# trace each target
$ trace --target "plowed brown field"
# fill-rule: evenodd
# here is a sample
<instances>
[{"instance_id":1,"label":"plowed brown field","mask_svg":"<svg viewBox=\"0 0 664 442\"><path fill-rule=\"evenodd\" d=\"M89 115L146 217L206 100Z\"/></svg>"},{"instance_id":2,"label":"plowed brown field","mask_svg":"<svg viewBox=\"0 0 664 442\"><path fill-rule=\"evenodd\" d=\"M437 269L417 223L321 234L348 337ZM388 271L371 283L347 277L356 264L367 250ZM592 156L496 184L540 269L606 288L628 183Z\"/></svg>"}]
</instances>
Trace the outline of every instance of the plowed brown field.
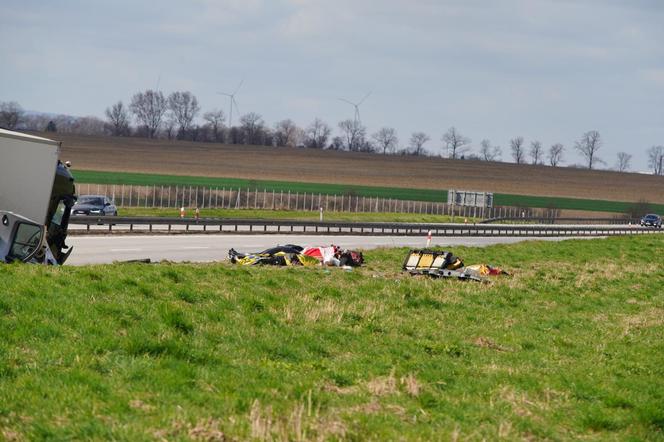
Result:
<instances>
[{"instance_id":1,"label":"plowed brown field","mask_svg":"<svg viewBox=\"0 0 664 442\"><path fill-rule=\"evenodd\" d=\"M61 157L72 161L77 169L253 179L433 189L448 189L453 188L511 194L566 197L634 202L644 200L654 203L664 203L664 177L640 174L512 164L436 158L390 156L321 150L229 145L117 137L90 137L51 133L42 135L63 142Z\"/></svg>"}]
</instances>

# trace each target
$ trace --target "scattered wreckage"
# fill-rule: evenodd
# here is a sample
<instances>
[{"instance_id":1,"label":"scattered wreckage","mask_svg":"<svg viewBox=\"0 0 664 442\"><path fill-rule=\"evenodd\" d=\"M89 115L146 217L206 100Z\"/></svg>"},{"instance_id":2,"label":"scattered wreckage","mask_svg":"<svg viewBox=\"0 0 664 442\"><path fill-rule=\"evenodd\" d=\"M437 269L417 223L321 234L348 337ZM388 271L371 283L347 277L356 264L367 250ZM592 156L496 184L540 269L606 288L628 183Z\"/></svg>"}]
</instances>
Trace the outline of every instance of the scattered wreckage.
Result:
<instances>
[{"instance_id":1,"label":"scattered wreckage","mask_svg":"<svg viewBox=\"0 0 664 442\"><path fill-rule=\"evenodd\" d=\"M298 245L288 244L267 249L261 252L244 254L233 249L229 250L228 257L231 263L245 266L262 265L291 266L334 266L347 268L361 266L364 262L364 258L361 252L343 249L334 245L329 246L303 247ZM488 276L509 275L506 271L486 264L465 266L462 260L450 252L424 249L410 250L403 264L402 269L412 275L424 275L435 278L454 278L462 280L486 281Z\"/></svg>"},{"instance_id":2,"label":"scattered wreckage","mask_svg":"<svg viewBox=\"0 0 664 442\"><path fill-rule=\"evenodd\" d=\"M429 250L410 250L403 264L403 270L412 275L424 275L436 278L454 278L462 280L486 281L488 276L509 275L506 271L486 264L482 264L465 266L462 260L450 252Z\"/></svg>"},{"instance_id":3,"label":"scattered wreckage","mask_svg":"<svg viewBox=\"0 0 664 442\"><path fill-rule=\"evenodd\" d=\"M344 249L334 245L326 246L304 247L297 245L289 244L282 246L278 246L259 252L246 254L240 253L233 249L229 250L228 257L231 263L242 265L252 265L303 266L319 266L356 267L361 266L364 262L364 258L362 252Z\"/></svg>"}]
</instances>

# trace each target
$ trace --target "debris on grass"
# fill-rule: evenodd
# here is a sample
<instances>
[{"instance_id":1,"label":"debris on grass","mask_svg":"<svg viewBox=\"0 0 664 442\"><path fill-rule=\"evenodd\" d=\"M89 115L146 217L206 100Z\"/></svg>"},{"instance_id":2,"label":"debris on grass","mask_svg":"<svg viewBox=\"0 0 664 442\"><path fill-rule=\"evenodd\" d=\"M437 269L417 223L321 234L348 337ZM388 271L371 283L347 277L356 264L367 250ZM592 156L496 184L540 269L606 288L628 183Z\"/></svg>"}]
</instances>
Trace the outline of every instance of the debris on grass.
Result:
<instances>
[{"instance_id":1,"label":"debris on grass","mask_svg":"<svg viewBox=\"0 0 664 442\"><path fill-rule=\"evenodd\" d=\"M510 274L499 268L484 264L465 266L462 260L450 252L430 250L425 249L423 250L410 250L403 264L402 269L409 272L412 275L424 275L436 278L456 278L460 280L473 280L481 282L486 282L488 276L506 275Z\"/></svg>"},{"instance_id":2,"label":"debris on grass","mask_svg":"<svg viewBox=\"0 0 664 442\"><path fill-rule=\"evenodd\" d=\"M341 247L335 245L325 246L303 247L298 245L288 244L267 249L261 252L245 254L238 252L231 248L228 253L229 261L234 264L245 265L309 266L334 266L343 268L345 270L352 270L352 267L361 266L364 262L364 258L362 252L339 248Z\"/></svg>"}]
</instances>

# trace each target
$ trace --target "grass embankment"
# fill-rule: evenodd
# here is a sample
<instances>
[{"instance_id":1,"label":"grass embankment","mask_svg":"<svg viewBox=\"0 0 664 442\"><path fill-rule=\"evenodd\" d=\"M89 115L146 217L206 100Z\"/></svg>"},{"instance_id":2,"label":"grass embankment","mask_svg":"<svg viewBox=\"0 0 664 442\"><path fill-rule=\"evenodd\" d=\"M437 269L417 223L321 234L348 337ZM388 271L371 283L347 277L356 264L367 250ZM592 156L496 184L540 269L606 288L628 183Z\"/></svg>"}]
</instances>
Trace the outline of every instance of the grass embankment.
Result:
<instances>
[{"instance_id":1,"label":"grass embankment","mask_svg":"<svg viewBox=\"0 0 664 442\"><path fill-rule=\"evenodd\" d=\"M405 249L368 251L368 266L348 273L338 269L304 268L240 268L225 264L140 265L134 264L82 267L0 266L3 294L0 301L0 433L6 438L151 440L155 438L212 440L257 438L298 439L338 438L357 439L529 439L664 440L664 269L659 258L664 252L664 237L656 235L555 243L535 242L481 249L461 248L454 250L468 262L492 262L506 267L515 274L487 285L409 277L399 272Z\"/></svg>"},{"instance_id":2,"label":"grass embankment","mask_svg":"<svg viewBox=\"0 0 664 442\"><path fill-rule=\"evenodd\" d=\"M427 223L464 222L464 218L458 216L454 217L443 215L436 215L409 213L377 213L369 212L365 213L345 212L325 212L323 220L328 221L359 222L392 222ZM316 221L320 219L318 212L312 211L261 210L247 209L200 209L200 216L206 218L256 219L297 220ZM118 209L120 216L180 217L178 209L159 209L122 207ZM186 217L190 218L194 216L194 211L190 209L185 212ZM469 223L477 220L473 218L468 218Z\"/></svg>"},{"instance_id":3,"label":"grass embankment","mask_svg":"<svg viewBox=\"0 0 664 442\"><path fill-rule=\"evenodd\" d=\"M279 181L272 181L167 175L89 171L74 171L77 182L82 183L157 186L193 186L258 190L293 192L336 195L349 194L360 196L431 202L447 202L447 190L435 190L389 187L360 186ZM563 209L621 213L628 211L636 203L575 198L545 197L494 193L494 206L508 206ZM652 211L664 213L664 204L651 204Z\"/></svg>"}]
</instances>

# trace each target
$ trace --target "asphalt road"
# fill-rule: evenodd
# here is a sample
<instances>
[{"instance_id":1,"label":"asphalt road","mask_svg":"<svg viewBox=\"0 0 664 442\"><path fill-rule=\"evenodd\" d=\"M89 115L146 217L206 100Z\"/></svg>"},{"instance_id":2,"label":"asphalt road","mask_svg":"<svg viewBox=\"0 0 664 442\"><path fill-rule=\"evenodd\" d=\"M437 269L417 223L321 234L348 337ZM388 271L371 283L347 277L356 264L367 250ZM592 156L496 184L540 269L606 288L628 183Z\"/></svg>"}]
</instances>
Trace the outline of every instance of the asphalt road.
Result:
<instances>
[{"instance_id":1,"label":"asphalt road","mask_svg":"<svg viewBox=\"0 0 664 442\"><path fill-rule=\"evenodd\" d=\"M139 235L133 236L119 235L97 236L69 236L67 243L75 247L66 265L102 264L128 260L144 259L148 258L153 261L167 260L177 262L212 262L226 259L228 250L233 248L241 252L256 252L280 244L319 245L335 244L345 248L369 249L383 247L409 247L420 248L426 246L426 238L395 236L373 236L273 235L191 235L157 235L153 236ZM567 238L478 237L453 237L437 238L433 237L432 244L447 247L460 246L485 246L496 244L514 243L526 240L560 241Z\"/></svg>"}]
</instances>

